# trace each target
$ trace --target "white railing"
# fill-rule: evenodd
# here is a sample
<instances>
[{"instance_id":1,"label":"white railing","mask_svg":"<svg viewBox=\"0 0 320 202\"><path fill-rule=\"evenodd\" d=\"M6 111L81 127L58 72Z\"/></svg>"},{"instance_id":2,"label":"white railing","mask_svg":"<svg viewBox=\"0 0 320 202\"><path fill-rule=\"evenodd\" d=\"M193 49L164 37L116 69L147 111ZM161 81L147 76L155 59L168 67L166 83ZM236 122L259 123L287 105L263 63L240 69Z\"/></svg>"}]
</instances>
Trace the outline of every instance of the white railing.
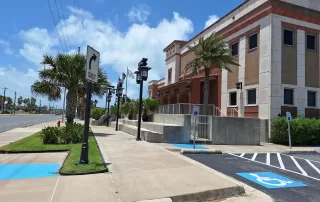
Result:
<instances>
[{"instance_id":1,"label":"white railing","mask_svg":"<svg viewBox=\"0 0 320 202\"><path fill-rule=\"evenodd\" d=\"M235 117L235 113L237 113L237 117L244 117L237 109L233 108L232 108L231 112L231 116L234 117Z\"/></svg>"},{"instance_id":2,"label":"white railing","mask_svg":"<svg viewBox=\"0 0 320 202\"><path fill-rule=\"evenodd\" d=\"M159 114L192 114L193 106L195 104L185 103L178 103L174 104L171 104L159 106L157 110L155 112ZM221 111L219 108L214 105L208 105L208 114L206 115L221 116L225 116ZM199 106L199 115L203 115L203 104L197 104L195 105Z\"/></svg>"}]
</instances>

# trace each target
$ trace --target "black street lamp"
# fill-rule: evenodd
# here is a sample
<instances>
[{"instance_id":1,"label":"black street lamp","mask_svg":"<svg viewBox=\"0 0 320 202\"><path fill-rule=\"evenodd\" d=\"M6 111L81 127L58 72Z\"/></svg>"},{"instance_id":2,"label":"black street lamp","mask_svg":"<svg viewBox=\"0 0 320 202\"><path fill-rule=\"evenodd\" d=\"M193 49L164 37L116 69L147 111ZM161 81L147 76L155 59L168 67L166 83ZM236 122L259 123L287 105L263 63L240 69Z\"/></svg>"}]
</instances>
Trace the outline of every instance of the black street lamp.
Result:
<instances>
[{"instance_id":1,"label":"black street lamp","mask_svg":"<svg viewBox=\"0 0 320 202\"><path fill-rule=\"evenodd\" d=\"M116 91L117 101L117 105L116 120L116 129L114 130L118 131L118 120L119 116L120 104L121 97L123 92L122 83L118 83Z\"/></svg>"},{"instance_id":2,"label":"black street lamp","mask_svg":"<svg viewBox=\"0 0 320 202\"><path fill-rule=\"evenodd\" d=\"M107 90L106 94L107 93L106 99L107 111L107 126L109 126L110 114L110 104L112 96L113 93L114 95L114 86L108 86Z\"/></svg>"},{"instance_id":3,"label":"black street lamp","mask_svg":"<svg viewBox=\"0 0 320 202\"><path fill-rule=\"evenodd\" d=\"M139 141L141 140L140 133L141 135L141 126L142 108L142 101L143 85L143 81L146 81L148 77L148 71L152 68L148 67L147 66L147 58L143 58L138 64L138 71L135 71L136 77L136 83L140 85L139 102L139 106L138 123L138 127L137 136L136 140Z\"/></svg>"}]
</instances>

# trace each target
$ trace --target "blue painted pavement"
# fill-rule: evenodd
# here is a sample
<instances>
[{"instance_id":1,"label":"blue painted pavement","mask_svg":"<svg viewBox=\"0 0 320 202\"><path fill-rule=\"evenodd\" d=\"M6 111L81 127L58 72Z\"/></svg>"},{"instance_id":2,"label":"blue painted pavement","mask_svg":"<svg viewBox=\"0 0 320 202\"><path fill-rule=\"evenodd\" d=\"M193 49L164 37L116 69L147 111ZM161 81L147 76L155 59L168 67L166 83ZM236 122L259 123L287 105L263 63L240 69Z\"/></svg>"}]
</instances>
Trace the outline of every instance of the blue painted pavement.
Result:
<instances>
[{"instance_id":1,"label":"blue painted pavement","mask_svg":"<svg viewBox=\"0 0 320 202\"><path fill-rule=\"evenodd\" d=\"M59 168L62 165L58 164L0 164L0 180L24 179L31 178L35 178L54 177L59 175L52 172L57 172Z\"/></svg>"},{"instance_id":2,"label":"blue painted pavement","mask_svg":"<svg viewBox=\"0 0 320 202\"><path fill-rule=\"evenodd\" d=\"M170 144L172 145L179 148L186 149L193 149L193 144ZM195 149L205 149L203 150L207 149L209 149L201 145L195 145Z\"/></svg>"},{"instance_id":3,"label":"blue painted pavement","mask_svg":"<svg viewBox=\"0 0 320 202\"><path fill-rule=\"evenodd\" d=\"M308 186L300 182L296 181L290 179L271 172L252 172L248 173L235 173L238 175L249 180L267 188L271 189L278 188L282 188L299 187L303 187Z\"/></svg>"}]
</instances>

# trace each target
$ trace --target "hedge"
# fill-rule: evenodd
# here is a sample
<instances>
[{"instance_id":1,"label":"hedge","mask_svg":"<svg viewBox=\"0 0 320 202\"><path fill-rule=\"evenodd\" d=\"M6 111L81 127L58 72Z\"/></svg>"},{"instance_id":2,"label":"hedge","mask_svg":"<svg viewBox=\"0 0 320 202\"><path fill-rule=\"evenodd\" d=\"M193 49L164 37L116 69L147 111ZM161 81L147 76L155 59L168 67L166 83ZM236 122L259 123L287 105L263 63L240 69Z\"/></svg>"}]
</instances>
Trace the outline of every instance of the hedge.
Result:
<instances>
[{"instance_id":1,"label":"hedge","mask_svg":"<svg viewBox=\"0 0 320 202\"><path fill-rule=\"evenodd\" d=\"M291 121L290 125L292 126L290 128L291 132L291 139L292 145L320 145L320 119L298 118L296 118ZM285 117L280 117L282 118L277 118L272 120L271 131L271 140L273 143L287 145L289 144L288 133L288 126L287 121Z\"/></svg>"}]
</instances>

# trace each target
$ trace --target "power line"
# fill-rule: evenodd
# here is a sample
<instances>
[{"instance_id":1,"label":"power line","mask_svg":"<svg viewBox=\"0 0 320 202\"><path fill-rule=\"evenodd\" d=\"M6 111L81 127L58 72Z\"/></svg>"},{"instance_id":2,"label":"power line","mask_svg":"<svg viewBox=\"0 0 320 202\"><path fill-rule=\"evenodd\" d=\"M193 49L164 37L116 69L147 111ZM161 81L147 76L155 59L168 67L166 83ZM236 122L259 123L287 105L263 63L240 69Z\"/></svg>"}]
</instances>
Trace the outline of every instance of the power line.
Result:
<instances>
[{"instance_id":1,"label":"power line","mask_svg":"<svg viewBox=\"0 0 320 202\"><path fill-rule=\"evenodd\" d=\"M50 0L48 0L48 4L50 9L51 15L54 23L55 29L57 33L59 40L62 52L63 50L63 48L60 36L58 31L54 17L50 3Z\"/></svg>"},{"instance_id":2,"label":"power line","mask_svg":"<svg viewBox=\"0 0 320 202\"><path fill-rule=\"evenodd\" d=\"M62 1L60 0L60 8L61 6L62 15L63 19L66 19L64 15L64 9L63 11ZM70 43L69 37L67 31L66 34L67 38L69 45ZM66 24L64 20L63 22L64 22L65 29L66 28ZM70 49L70 48L69 47L69 49Z\"/></svg>"},{"instance_id":3,"label":"power line","mask_svg":"<svg viewBox=\"0 0 320 202\"><path fill-rule=\"evenodd\" d=\"M57 11L59 20L61 23L61 30L63 37L63 39L67 49L69 49L68 45L66 41L66 38L64 32L64 27L63 20L60 20L63 18L61 18L57 3L57 0L53 1L55 2L55 4ZM61 3L61 0L60 1Z\"/></svg>"}]
</instances>

